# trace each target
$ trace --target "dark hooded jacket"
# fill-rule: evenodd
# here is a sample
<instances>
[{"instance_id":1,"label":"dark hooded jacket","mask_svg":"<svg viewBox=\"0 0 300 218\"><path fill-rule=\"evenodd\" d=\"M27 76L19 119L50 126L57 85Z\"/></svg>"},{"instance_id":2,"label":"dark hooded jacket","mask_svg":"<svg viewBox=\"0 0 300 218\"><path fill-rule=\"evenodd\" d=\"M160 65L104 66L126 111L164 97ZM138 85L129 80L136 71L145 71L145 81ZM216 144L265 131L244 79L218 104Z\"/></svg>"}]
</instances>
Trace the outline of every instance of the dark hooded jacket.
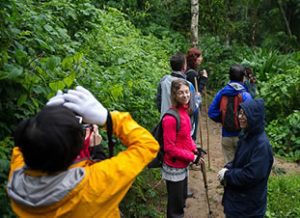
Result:
<instances>
[{"instance_id":1,"label":"dark hooded jacket","mask_svg":"<svg viewBox=\"0 0 300 218\"><path fill-rule=\"evenodd\" d=\"M245 112L247 119L248 127L241 132L239 138L238 147L236 151L235 156L232 162L228 163L225 167L229 169L224 176L224 183L225 189L223 197L224 213L231 217L243 217L264 216L266 210L267 198L267 185L268 179L273 163L273 158L272 149L264 129L264 103L262 99L255 100L249 100L244 102L240 105Z\"/></svg>"}]
</instances>

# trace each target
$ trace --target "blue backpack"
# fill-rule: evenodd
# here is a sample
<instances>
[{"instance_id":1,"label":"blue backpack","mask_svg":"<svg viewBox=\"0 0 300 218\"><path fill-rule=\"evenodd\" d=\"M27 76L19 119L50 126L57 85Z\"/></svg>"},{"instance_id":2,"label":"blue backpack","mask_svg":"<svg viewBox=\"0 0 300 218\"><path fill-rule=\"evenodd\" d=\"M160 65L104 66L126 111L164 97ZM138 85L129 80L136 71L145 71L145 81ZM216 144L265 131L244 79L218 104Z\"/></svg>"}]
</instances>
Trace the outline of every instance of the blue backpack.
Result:
<instances>
[{"instance_id":1,"label":"blue backpack","mask_svg":"<svg viewBox=\"0 0 300 218\"><path fill-rule=\"evenodd\" d=\"M176 109L170 108L163 116L160 121L153 129L151 132L151 133L158 142L160 146L160 149L156 157L148 164L148 168L157 168L162 167L163 160L164 156L164 146L162 121L163 119L166 115L170 115L176 118L176 131L178 132L180 128L180 117Z\"/></svg>"}]
</instances>

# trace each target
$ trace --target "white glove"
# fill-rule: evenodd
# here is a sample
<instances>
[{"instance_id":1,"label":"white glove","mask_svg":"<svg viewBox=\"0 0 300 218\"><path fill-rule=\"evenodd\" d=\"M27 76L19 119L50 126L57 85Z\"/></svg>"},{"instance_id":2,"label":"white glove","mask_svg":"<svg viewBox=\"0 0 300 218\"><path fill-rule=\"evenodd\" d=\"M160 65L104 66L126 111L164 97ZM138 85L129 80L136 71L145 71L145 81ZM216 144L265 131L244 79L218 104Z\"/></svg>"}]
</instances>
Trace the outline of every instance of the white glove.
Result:
<instances>
[{"instance_id":1,"label":"white glove","mask_svg":"<svg viewBox=\"0 0 300 218\"><path fill-rule=\"evenodd\" d=\"M64 96L63 98L63 94L61 90L58 90L56 95L49 99L49 101L45 104L48 106L53 106L62 105L65 101Z\"/></svg>"},{"instance_id":2,"label":"white glove","mask_svg":"<svg viewBox=\"0 0 300 218\"><path fill-rule=\"evenodd\" d=\"M218 173L218 178L220 182L223 181L226 170L227 171L229 170L226 168L222 168Z\"/></svg>"},{"instance_id":3,"label":"white glove","mask_svg":"<svg viewBox=\"0 0 300 218\"><path fill-rule=\"evenodd\" d=\"M63 95L65 100L64 106L70 109L79 115L82 116L84 122L87 123L94 124L103 125L106 123L108 111L102 105L88 90L80 86L77 86L75 90L69 90L68 93L67 93Z\"/></svg>"}]
</instances>

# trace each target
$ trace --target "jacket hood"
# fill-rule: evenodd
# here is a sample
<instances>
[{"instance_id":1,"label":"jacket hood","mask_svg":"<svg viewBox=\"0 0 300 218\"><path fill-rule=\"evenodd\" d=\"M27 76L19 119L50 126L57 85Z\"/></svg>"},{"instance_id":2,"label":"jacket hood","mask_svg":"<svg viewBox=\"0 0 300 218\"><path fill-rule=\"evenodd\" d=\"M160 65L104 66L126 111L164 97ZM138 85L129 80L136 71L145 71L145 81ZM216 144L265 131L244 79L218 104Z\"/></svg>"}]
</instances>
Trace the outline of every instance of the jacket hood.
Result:
<instances>
[{"instance_id":1,"label":"jacket hood","mask_svg":"<svg viewBox=\"0 0 300 218\"><path fill-rule=\"evenodd\" d=\"M64 197L84 178L85 172L83 168L74 168L54 175L32 176L26 174L26 168L22 168L15 171L12 177L8 183L7 188L8 195L15 201L23 205L32 207L45 206L50 205L59 201Z\"/></svg>"},{"instance_id":2,"label":"jacket hood","mask_svg":"<svg viewBox=\"0 0 300 218\"><path fill-rule=\"evenodd\" d=\"M222 95L230 96L234 96L241 92L246 91L246 89L243 84L243 83L232 81L230 81L222 90L222 92L221 90Z\"/></svg>"},{"instance_id":3,"label":"jacket hood","mask_svg":"<svg viewBox=\"0 0 300 218\"><path fill-rule=\"evenodd\" d=\"M171 74L172 76L184 79L186 79L186 74L180 71L172 71Z\"/></svg>"},{"instance_id":4,"label":"jacket hood","mask_svg":"<svg viewBox=\"0 0 300 218\"><path fill-rule=\"evenodd\" d=\"M264 103L263 99L259 99L251 100L250 99L240 104L240 106L245 112L247 119L247 123L248 125L246 129L245 128L245 133L251 134L254 133L258 133L264 131L265 120Z\"/></svg>"}]
</instances>

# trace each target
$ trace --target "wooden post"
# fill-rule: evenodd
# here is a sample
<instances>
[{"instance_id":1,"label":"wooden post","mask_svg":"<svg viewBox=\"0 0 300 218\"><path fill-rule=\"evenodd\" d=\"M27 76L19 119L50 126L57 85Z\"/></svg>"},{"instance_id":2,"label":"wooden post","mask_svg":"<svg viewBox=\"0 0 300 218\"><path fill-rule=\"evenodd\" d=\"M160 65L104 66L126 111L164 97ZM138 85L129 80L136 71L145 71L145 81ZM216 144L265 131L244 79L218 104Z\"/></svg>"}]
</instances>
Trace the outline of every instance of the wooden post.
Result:
<instances>
[{"instance_id":1,"label":"wooden post","mask_svg":"<svg viewBox=\"0 0 300 218\"><path fill-rule=\"evenodd\" d=\"M208 116L207 97L206 87L204 87L205 103L205 107L206 121L207 137L207 147L208 163L208 167L210 170L210 153L209 138L209 126L208 124L209 120Z\"/></svg>"},{"instance_id":2,"label":"wooden post","mask_svg":"<svg viewBox=\"0 0 300 218\"><path fill-rule=\"evenodd\" d=\"M199 133L200 143L200 147L203 148L203 141L202 134L201 119L201 113L200 108L199 106L198 117L198 123ZM196 92L200 92L198 90L198 86L197 79L198 78L194 77L195 86Z\"/></svg>"}]
</instances>

